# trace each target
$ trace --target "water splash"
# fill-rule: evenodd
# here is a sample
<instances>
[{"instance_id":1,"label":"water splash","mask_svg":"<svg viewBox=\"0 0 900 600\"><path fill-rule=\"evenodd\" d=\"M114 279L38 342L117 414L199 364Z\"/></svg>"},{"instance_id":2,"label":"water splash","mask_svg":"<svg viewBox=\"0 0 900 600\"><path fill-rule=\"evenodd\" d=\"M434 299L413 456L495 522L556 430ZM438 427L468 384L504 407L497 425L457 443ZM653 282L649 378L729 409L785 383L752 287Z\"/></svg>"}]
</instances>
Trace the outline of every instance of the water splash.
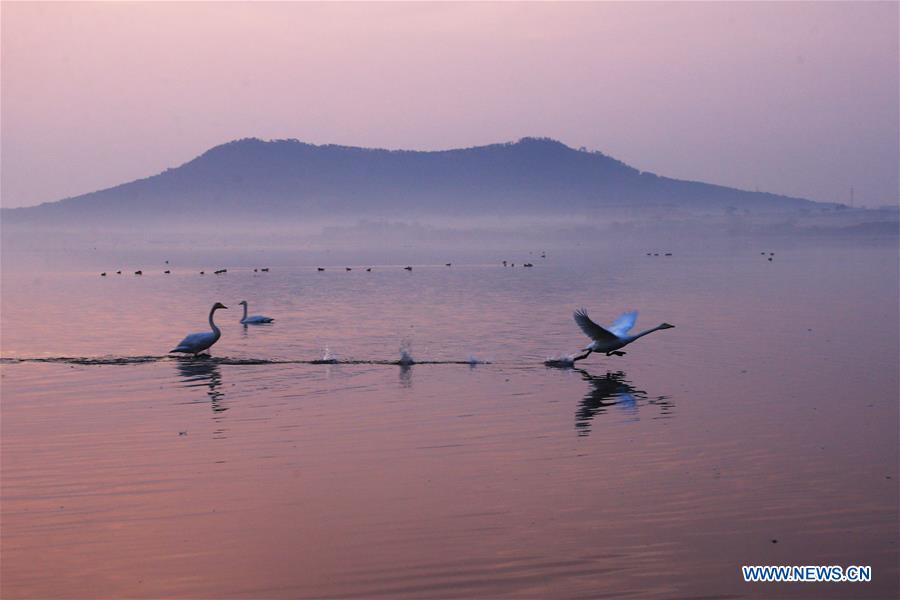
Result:
<instances>
[{"instance_id":1,"label":"water splash","mask_svg":"<svg viewBox=\"0 0 900 600\"><path fill-rule=\"evenodd\" d=\"M568 354L570 355L561 355L553 357L548 357L544 362L544 366L555 367L564 367L562 368L573 367L575 364L575 355Z\"/></svg>"},{"instance_id":2,"label":"water splash","mask_svg":"<svg viewBox=\"0 0 900 600\"><path fill-rule=\"evenodd\" d=\"M415 364L415 362L412 356L411 342L407 340L403 341L399 350L400 354L400 358L398 364L402 366L407 366Z\"/></svg>"},{"instance_id":3,"label":"water splash","mask_svg":"<svg viewBox=\"0 0 900 600\"><path fill-rule=\"evenodd\" d=\"M320 363L327 363L331 364L339 362L339 358L336 354L332 353L328 346L326 346Z\"/></svg>"}]
</instances>

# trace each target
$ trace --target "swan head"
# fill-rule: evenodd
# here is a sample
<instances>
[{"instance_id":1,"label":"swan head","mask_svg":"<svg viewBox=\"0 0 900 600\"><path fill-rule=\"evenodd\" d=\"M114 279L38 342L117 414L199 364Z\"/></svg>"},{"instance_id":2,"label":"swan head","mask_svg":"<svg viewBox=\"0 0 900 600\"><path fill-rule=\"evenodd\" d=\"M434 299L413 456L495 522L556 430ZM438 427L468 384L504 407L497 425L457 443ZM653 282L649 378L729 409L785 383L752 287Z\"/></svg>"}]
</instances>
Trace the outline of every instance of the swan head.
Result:
<instances>
[{"instance_id":1,"label":"swan head","mask_svg":"<svg viewBox=\"0 0 900 600\"><path fill-rule=\"evenodd\" d=\"M246 306L248 304L246 300L243 300L239 302L239 305L243 305Z\"/></svg>"},{"instance_id":2,"label":"swan head","mask_svg":"<svg viewBox=\"0 0 900 600\"><path fill-rule=\"evenodd\" d=\"M674 328L675 326L671 324L667 323L663 323L657 328L661 329L665 329Z\"/></svg>"},{"instance_id":3,"label":"swan head","mask_svg":"<svg viewBox=\"0 0 900 600\"><path fill-rule=\"evenodd\" d=\"M217 302L212 306L213 310L222 309L227 309L227 306L226 306L219 302Z\"/></svg>"}]
</instances>

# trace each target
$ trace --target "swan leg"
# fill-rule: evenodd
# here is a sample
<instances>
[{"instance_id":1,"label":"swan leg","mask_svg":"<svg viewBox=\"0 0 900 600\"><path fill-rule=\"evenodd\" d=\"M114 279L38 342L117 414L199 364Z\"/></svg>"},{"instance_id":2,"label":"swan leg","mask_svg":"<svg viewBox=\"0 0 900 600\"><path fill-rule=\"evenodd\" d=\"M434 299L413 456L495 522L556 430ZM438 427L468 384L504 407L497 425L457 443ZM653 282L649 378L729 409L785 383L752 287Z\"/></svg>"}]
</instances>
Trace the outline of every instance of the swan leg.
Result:
<instances>
[{"instance_id":1,"label":"swan leg","mask_svg":"<svg viewBox=\"0 0 900 600\"><path fill-rule=\"evenodd\" d=\"M589 349L587 349L583 354L577 355L572 357L571 359L573 363L579 360L581 360L587 358L593 351Z\"/></svg>"}]
</instances>

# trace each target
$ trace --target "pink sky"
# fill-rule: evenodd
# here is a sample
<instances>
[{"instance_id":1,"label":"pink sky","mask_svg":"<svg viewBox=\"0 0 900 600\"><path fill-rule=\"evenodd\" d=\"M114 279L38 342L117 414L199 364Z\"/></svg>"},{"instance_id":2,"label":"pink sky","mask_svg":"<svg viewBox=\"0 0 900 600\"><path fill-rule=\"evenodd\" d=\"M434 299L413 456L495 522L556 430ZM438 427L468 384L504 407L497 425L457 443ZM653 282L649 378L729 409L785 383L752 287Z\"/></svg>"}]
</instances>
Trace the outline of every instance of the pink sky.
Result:
<instances>
[{"instance_id":1,"label":"pink sky","mask_svg":"<svg viewBox=\"0 0 900 600\"><path fill-rule=\"evenodd\" d=\"M665 175L831 201L847 201L853 185L857 204L890 205L898 199L898 3L488 3L484 4L402 3L2 3L2 204L7 207L29 205L96 190L175 167L216 144L247 136L394 148L439 149L513 140L526 135L551 136L568 144L601 150L637 167Z\"/></svg>"}]
</instances>

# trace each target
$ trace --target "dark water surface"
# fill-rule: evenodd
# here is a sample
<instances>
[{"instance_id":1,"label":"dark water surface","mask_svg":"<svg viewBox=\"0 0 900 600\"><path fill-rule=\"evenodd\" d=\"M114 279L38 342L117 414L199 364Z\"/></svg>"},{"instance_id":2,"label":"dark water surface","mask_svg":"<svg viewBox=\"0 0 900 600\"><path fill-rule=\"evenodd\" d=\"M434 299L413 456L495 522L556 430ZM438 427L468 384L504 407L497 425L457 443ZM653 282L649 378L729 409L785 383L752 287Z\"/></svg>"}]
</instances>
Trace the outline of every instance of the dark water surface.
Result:
<instances>
[{"instance_id":1,"label":"dark water surface","mask_svg":"<svg viewBox=\"0 0 900 600\"><path fill-rule=\"evenodd\" d=\"M896 245L857 247L811 243L776 248L773 262L759 254L771 248L746 242L647 258L643 249L595 249L519 256L536 267L505 269L489 256L478 264L394 266L344 265L272 265L269 273L253 273L251 264L199 267L157 262L60 270L4 258L2 305L2 592L3 598L98 597L604 597L898 597L898 325ZM666 321L677 326L636 341L625 357L592 356L571 370L544 367L545 358L576 351L587 342L570 317L582 305L601 323L632 307L641 310L637 330ZM739 570L744 565L872 565L873 582L865 584L746 584ZM164 357L185 333L204 330L209 306L219 300L230 307L216 315L224 334L208 359ZM246 329L237 323L242 298L275 323ZM402 346L420 364L396 366ZM325 353L339 364L315 364Z\"/></svg>"}]
</instances>

